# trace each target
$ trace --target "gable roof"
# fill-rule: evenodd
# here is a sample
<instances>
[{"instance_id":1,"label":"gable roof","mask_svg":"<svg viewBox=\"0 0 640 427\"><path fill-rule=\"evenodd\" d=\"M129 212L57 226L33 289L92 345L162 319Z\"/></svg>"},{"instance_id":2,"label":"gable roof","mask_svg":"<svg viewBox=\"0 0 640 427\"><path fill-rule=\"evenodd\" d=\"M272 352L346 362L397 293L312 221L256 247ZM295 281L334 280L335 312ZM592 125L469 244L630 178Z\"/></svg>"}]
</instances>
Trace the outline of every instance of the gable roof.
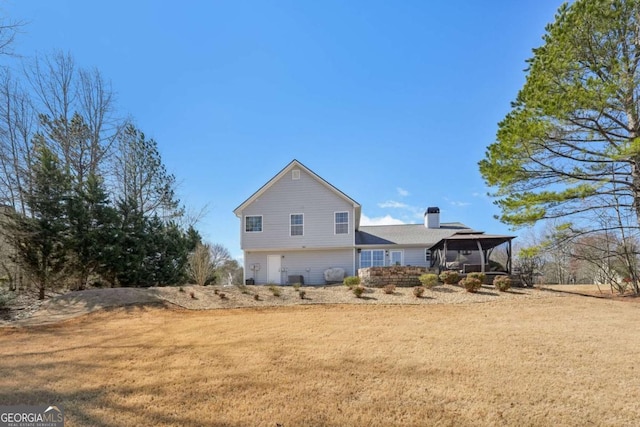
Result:
<instances>
[{"instance_id":1,"label":"gable roof","mask_svg":"<svg viewBox=\"0 0 640 427\"><path fill-rule=\"evenodd\" d=\"M328 182L297 160L294 159L271 179L237 207L233 212L237 217L241 217L243 210L264 193L276 182L293 169L298 168L304 171L328 189L344 200L353 205L355 212L355 229L358 229L361 215L361 205L353 199Z\"/></svg>"},{"instance_id":2,"label":"gable roof","mask_svg":"<svg viewBox=\"0 0 640 427\"><path fill-rule=\"evenodd\" d=\"M409 224L374 226L361 226L356 233L355 241L356 246L377 245L399 245L428 247L435 244L443 239L459 233L462 234L477 234L483 232L473 230L461 223L456 222L454 223L441 223L439 228L428 228L423 224Z\"/></svg>"}]
</instances>

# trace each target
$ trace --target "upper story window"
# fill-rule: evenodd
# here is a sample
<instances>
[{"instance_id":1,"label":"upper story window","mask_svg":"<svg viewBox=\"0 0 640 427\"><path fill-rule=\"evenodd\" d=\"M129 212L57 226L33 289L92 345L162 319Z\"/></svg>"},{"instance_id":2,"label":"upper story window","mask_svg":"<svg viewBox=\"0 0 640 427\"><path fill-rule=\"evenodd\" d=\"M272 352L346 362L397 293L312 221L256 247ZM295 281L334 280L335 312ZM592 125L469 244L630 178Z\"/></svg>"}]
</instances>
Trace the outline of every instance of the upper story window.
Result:
<instances>
[{"instance_id":1,"label":"upper story window","mask_svg":"<svg viewBox=\"0 0 640 427\"><path fill-rule=\"evenodd\" d=\"M258 216L246 216L245 219L245 232L262 232L262 216L260 215Z\"/></svg>"},{"instance_id":2,"label":"upper story window","mask_svg":"<svg viewBox=\"0 0 640 427\"><path fill-rule=\"evenodd\" d=\"M349 234L349 212L335 212L335 234Z\"/></svg>"},{"instance_id":3,"label":"upper story window","mask_svg":"<svg viewBox=\"0 0 640 427\"><path fill-rule=\"evenodd\" d=\"M303 234L304 222L304 218L303 214L290 214L290 236L302 236Z\"/></svg>"}]
</instances>

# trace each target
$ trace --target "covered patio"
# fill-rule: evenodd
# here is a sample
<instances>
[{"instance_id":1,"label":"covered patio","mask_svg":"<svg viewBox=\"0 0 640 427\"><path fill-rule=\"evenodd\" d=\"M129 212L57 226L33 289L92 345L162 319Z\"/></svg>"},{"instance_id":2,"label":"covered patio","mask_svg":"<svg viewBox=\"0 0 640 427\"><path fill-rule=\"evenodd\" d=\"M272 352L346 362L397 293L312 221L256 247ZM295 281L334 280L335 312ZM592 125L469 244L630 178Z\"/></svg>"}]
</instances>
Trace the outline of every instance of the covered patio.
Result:
<instances>
[{"instance_id":1,"label":"covered patio","mask_svg":"<svg viewBox=\"0 0 640 427\"><path fill-rule=\"evenodd\" d=\"M512 275L512 247L511 242L516 236L477 234L457 234L444 238L428 249L431 254L431 268L437 268L438 273L447 270L454 270L463 275L473 272L481 272L487 275ZM495 249L504 246L503 262L499 262L492 259Z\"/></svg>"}]
</instances>

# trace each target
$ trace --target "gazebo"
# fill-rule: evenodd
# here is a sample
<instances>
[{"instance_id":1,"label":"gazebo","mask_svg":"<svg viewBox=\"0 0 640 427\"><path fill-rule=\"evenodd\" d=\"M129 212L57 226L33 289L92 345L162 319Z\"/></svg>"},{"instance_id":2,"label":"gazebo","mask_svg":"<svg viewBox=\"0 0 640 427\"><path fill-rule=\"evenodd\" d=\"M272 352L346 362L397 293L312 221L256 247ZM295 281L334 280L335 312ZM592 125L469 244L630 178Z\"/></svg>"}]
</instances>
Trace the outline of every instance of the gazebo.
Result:
<instances>
[{"instance_id":1,"label":"gazebo","mask_svg":"<svg viewBox=\"0 0 640 427\"><path fill-rule=\"evenodd\" d=\"M511 274L512 268L512 247L511 242L516 236L490 235L480 233L466 234L460 233L442 239L434 245L429 248L431 255L431 268L437 268L439 272L446 270L455 270L462 274L473 272L481 272L487 274ZM507 244L506 251L507 259L503 269L497 270L488 264L493 250L503 244Z\"/></svg>"}]
</instances>

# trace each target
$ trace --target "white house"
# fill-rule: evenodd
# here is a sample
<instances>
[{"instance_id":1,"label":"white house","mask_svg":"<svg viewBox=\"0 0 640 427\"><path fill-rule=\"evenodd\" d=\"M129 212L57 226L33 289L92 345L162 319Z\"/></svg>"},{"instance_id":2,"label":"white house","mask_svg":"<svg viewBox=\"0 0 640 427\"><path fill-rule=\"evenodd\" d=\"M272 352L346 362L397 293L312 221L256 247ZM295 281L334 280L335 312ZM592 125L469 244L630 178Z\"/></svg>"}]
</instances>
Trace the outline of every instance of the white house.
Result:
<instances>
[{"instance_id":1,"label":"white house","mask_svg":"<svg viewBox=\"0 0 640 427\"><path fill-rule=\"evenodd\" d=\"M355 275L359 268L376 266L405 265L430 267L434 265L432 247L454 235L484 235L460 223L440 223L439 208L429 208L425 214L424 224L410 224L379 226L360 226L361 205L312 171L297 160L294 160L235 209L234 213L241 221L241 247L244 253L245 279L257 283L285 284L292 282L302 282L308 285L325 283L325 271L336 268L344 270L346 276ZM448 251L444 261L450 263L464 256L466 261L478 263L478 253L452 254Z\"/></svg>"}]
</instances>

